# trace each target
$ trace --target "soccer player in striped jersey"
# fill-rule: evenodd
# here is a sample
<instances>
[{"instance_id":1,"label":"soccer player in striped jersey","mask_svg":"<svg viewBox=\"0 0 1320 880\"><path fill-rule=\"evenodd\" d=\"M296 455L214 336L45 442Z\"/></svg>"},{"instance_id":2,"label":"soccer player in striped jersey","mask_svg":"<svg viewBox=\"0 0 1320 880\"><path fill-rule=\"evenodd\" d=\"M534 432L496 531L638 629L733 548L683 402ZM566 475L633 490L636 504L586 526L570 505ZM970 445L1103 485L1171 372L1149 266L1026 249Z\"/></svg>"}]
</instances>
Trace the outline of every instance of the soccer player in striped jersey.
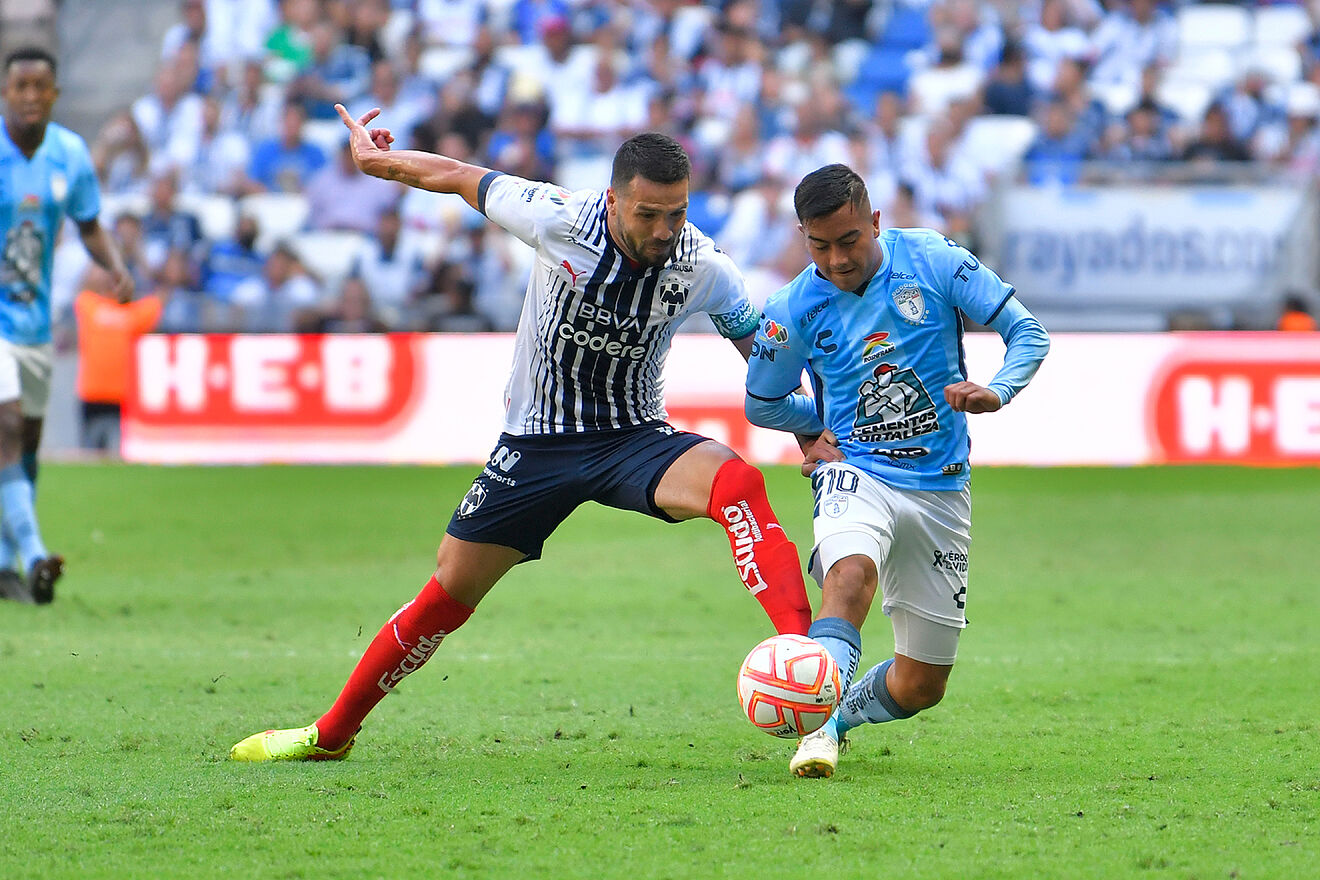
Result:
<instances>
[{"instance_id":1,"label":"soccer player in striped jersey","mask_svg":"<svg viewBox=\"0 0 1320 880\"><path fill-rule=\"evenodd\" d=\"M753 423L818 439L806 449L804 472L813 477L815 543L809 568L824 590L821 609L808 634L824 644L838 663L846 692L834 714L820 730L802 739L789 767L797 777L829 777L837 766L840 741L851 727L907 718L940 702L954 663L965 616L970 538L969 443L966 413L997 412L1027 385L1050 347L1045 329L1014 296L1014 289L965 249L931 229L882 229L861 177L837 163L807 174L795 191L795 207L813 264L769 299L747 377L746 414ZM985 387L968 380L962 347L963 315L998 332L1007 344L1003 366ZM894 631L894 654L850 685L861 655L860 630L878 590ZM814 397L796 393L804 368L812 378Z\"/></svg>"},{"instance_id":2,"label":"soccer player in striped jersey","mask_svg":"<svg viewBox=\"0 0 1320 880\"><path fill-rule=\"evenodd\" d=\"M58 92L55 57L41 48L16 49L5 59L3 89L6 114L0 122L0 504L3 508L3 538L0 542L0 597L44 605L53 600L55 583L63 571L63 558L47 551L39 531L33 495L38 449L49 392L52 363L50 286L56 237L66 216L74 221L81 241L94 261L111 274L115 293L122 303L132 298L133 282L114 243L99 222L100 200L98 185L88 148L80 136L50 120ZM14 568L16 555L25 570L22 579Z\"/></svg>"},{"instance_id":3,"label":"soccer player in striped jersey","mask_svg":"<svg viewBox=\"0 0 1320 880\"><path fill-rule=\"evenodd\" d=\"M231 759L247 761L340 759L347 755L364 716L405 677L427 661L445 637L463 624L487 592L514 564L539 558L545 540L577 506L589 500L673 522L699 517L712 518L725 529L740 578L781 633L804 633L811 619L797 553L769 506L761 473L716 441L667 425L660 384L664 361L679 323L695 312L705 312L746 359L759 321L735 265L686 219L691 165L680 144L662 134L641 134L626 141L616 153L607 191L569 191L421 151L391 151L388 129L367 128L379 111L354 119L340 106L357 166L367 174L442 193L453 193L535 249L536 255L518 331L503 431L486 465L454 512L438 551L436 571L416 597L402 607L376 635L331 709L311 726L253 734L231 748Z\"/></svg>"}]
</instances>

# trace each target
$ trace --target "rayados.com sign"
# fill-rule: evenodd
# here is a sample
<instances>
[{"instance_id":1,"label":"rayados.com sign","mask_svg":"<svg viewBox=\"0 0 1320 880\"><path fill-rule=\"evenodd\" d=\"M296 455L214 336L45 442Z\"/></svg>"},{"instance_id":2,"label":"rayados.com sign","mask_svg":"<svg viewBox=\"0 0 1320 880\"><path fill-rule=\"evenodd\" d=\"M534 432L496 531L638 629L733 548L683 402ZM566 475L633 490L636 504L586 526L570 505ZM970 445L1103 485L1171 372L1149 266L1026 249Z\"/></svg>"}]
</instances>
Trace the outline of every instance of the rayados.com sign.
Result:
<instances>
[{"instance_id":1,"label":"rayados.com sign","mask_svg":"<svg viewBox=\"0 0 1320 880\"><path fill-rule=\"evenodd\" d=\"M999 270L1032 303L1069 302L1082 295L1094 304L1137 304L1189 302L1233 302L1253 293L1283 270L1292 223L1303 203L1303 193L1282 188L1209 190L1169 189L1060 190L1020 187L1007 191L999 224Z\"/></svg>"}]
</instances>

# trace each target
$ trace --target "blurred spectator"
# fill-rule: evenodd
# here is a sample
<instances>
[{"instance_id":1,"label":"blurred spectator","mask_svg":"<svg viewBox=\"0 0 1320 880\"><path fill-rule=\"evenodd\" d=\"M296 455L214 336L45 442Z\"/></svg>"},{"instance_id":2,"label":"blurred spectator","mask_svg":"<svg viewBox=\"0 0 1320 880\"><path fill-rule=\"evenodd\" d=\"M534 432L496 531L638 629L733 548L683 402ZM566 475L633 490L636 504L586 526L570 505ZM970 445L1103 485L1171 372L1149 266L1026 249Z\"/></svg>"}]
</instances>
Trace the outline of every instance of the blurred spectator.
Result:
<instances>
[{"instance_id":1,"label":"blurred spectator","mask_svg":"<svg viewBox=\"0 0 1320 880\"><path fill-rule=\"evenodd\" d=\"M765 51L753 33L725 19L718 23L713 36L714 50L696 66L696 79L705 93L699 111L705 116L731 121L741 106L754 105L758 102Z\"/></svg>"},{"instance_id":2,"label":"blurred spectator","mask_svg":"<svg viewBox=\"0 0 1320 880\"><path fill-rule=\"evenodd\" d=\"M496 45L492 31L483 25L478 31L473 48L474 57L467 71L472 81L472 102L488 120L494 120L504 106L512 77L512 70L496 60L495 51Z\"/></svg>"},{"instance_id":3,"label":"blurred spectator","mask_svg":"<svg viewBox=\"0 0 1320 880\"><path fill-rule=\"evenodd\" d=\"M206 326L210 313L204 293L199 290L189 254L182 250L173 250L168 253L155 277L152 293L162 304L159 329L165 332L178 333L196 332Z\"/></svg>"},{"instance_id":4,"label":"blurred spectator","mask_svg":"<svg viewBox=\"0 0 1320 880\"><path fill-rule=\"evenodd\" d=\"M1298 332L1308 332L1317 330L1317 322L1310 310L1306 301L1299 295L1294 292L1285 297L1282 312L1275 328L1281 331Z\"/></svg>"},{"instance_id":5,"label":"blurred spectator","mask_svg":"<svg viewBox=\"0 0 1320 880\"><path fill-rule=\"evenodd\" d=\"M397 210L391 209L380 214L373 236L369 238L353 263L349 275L362 279L375 303L379 305L395 325L401 324L401 317L423 291L428 280L422 251L417 245L417 236L402 236L402 220Z\"/></svg>"},{"instance_id":6,"label":"blurred spectator","mask_svg":"<svg viewBox=\"0 0 1320 880\"><path fill-rule=\"evenodd\" d=\"M264 52L266 39L278 22L277 5L273 0L206 0L206 29L220 82L233 84L238 78L238 66L246 59L259 59Z\"/></svg>"},{"instance_id":7,"label":"blurred spectator","mask_svg":"<svg viewBox=\"0 0 1320 880\"><path fill-rule=\"evenodd\" d=\"M297 255L287 243L281 241L267 257L260 276L242 282L233 290L232 303L236 307L241 328L251 332L288 332L294 330L300 315L317 306L321 296L319 284L307 274Z\"/></svg>"},{"instance_id":8,"label":"blurred spectator","mask_svg":"<svg viewBox=\"0 0 1320 880\"><path fill-rule=\"evenodd\" d=\"M934 58L930 66L913 74L909 82L909 103L913 114L931 117L940 115L953 100L966 97L976 92L981 86L985 73L980 67L965 60L962 45L962 36L954 27L944 27L936 32Z\"/></svg>"},{"instance_id":9,"label":"blurred spectator","mask_svg":"<svg viewBox=\"0 0 1320 880\"><path fill-rule=\"evenodd\" d=\"M268 137L279 125L283 109L280 97L282 93L278 87L266 88L260 62L250 59L243 64L238 76L238 85L229 91L222 101L221 128L240 135L248 145L254 145Z\"/></svg>"},{"instance_id":10,"label":"blurred spectator","mask_svg":"<svg viewBox=\"0 0 1320 880\"><path fill-rule=\"evenodd\" d=\"M195 151L195 145L203 128L203 104L201 96L187 92L177 67L172 63L166 63L156 72L153 92L139 98L133 104L131 110L134 121L144 141L154 150L164 150L174 153L190 153Z\"/></svg>"},{"instance_id":11,"label":"blurred spectator","mask_svg":"<svg viewBox=\"0 0 1320 880\"><path fill-rule=\"evenodd\" d=\"M988 72L999 60L1004 43L1004 36L994 4L982 3L977 0L947 0L931 8L929 15L932 24L937 33L956 35L959 56L982 72ZM943 47L937 37L936 57L943 53ZM852 34L861 34L860 28Z\"/></svg>"},{"instance_id":12,"label":"blurred spectator","mask_svg":"<svg viewBox=\"0 0 1320 880\"><path fill-rule=\"evenodd\" d=\"M1232 134L1239 141L1249 144L1263 127L1279 122L1284 116L1284 109L1268 96L1269 81L1265 73L1257 67L1248 67L1245 73L1215 99L1215 103L1224 108Z\"/></svg>"},{"instance_id":13,"label":"blurred spectator","mask_svg":"<svg viewBox=\"0 0 1320 880\"><path fill-rule=\"evenodd\" d=\"M194 214L179 209L177 205L177 179L173 170L156 174L151 183L149 209L142 219L143 252L148 264L157 269L162 266L169 252L180 251L187 256L191 278L196 279L195 269L203 241L200 223Z\"/></svg>"},{"instance_id":14,"label":"blurred spectator","mask_svg":"<svg viewBox=\"0 0 1320 880\"><path fill-rule=\"evenodd\" d=\"M1304 174L1320 173L1320 133L1317 129L1317 122L1320 118L1320 87L1308 82L1295 83L1289 88L1285 104L1285 116L1283 120L1264 127L1258 135L1255 146L1257 156L1267 160L1277 167Z\"/></svg>"},{"instance_id":15,"label":"blurred spectator","mask_svg":"<svg viewBox=\"0 0 1320 880\"><path fill-rule=\"evenodd\" d=\"M406 98L401 94L398 74L390 60L379 60L371 66L369 92L361 98L364 109L379 108L381 124L390 129L395 139L393 149L401 150L410 148L413 143L413 128L431 113L433 101L428 95L423 98Z\"/></svg>"},{"instance_id":16,"label":"blurred spectator","mask_svg":"<svg viewBox=\"0 0 1320 880\"><path fill-rule=\"evenodd\" d=\"M304 139L302 133L305 116L301 103L290 101L284 105L278 137L268 138L256 144L248 172L250 179L260 187L268 191L298 193L303 191L312 175L326 164L326 159L320 148Z\"/></svg>"},{"instance_id":17,"label":"blurred spectator","mask_svg":"<svg viewBox=\"0 0 1320 880\"><path fill-rule=\"evenodd\" d=\"M1044 0L1040 7L1039 21L1026 27L1022 41L1028 58L1027 76L1036 92L1049 92L1054 86L1059 62L1064 59L1081 60L1089 56L1090 42L1086 32L1072 21L1071 13L1065 0Z\"/></svg>"},{"instance_id":18,"label":"blurred spectator","mask_svg":"<svg viewBox=\"0 0 1320 880\"><path fill-rule=\"evenodd\" d=\"M113 115L100 131L90 145L91 156L103 193L121 194L141 191L145 188L150 160L149 150L130 112L125 110Z\"/></svg>"},{"instance_id":19,"label":"blurred spectator","mask_svg":"<svg viewBox=\"0 0 1320 880\"><path fill-rule=\"evenodd\" d=\"M416 0L415 7L417 18L422 27L428 44L437 46L470 47L475 42L477 30L486 18L486 3L481 0Z\"/></svg>"},{"instance_id":20,"label":"blurred spectator","mask_svg":"<svg viewBox=\"0 0 1320 880\"><path fill-rule=\"evenodd\" d=\"M348 3L346 20L343 24L345 43L366 53L370 65L388 56L379 36L390 20L391 8L390 0L353 0ZM394 4L405 11L411 4L410 0L403 0L403 5Z\"/></svg>"},{"instance_id":21,"label":"blurred spectator","mask_svg":"<svg viewBox=\"0 0 1320 880\"><path fill-rule=\"evenodd\" d=\"M247 213L239 215L233 237L212 243L203 265L203 284L209 295L221 303L229 303L233 298L234 292L242 283L260 277L265 260L256 252L256 244L259 234L258 222L254 217Z\"/></svg>"},{"instance_id":22,"label":"blurred spectator","mask_svg":"<svg viewBox=\"0 0 1320 880\"><path fill-rule=\"evenodd\" d=\"M201 62L203 67L214 69L221 60L217 55L213 39L208 31L207 13L205 0L182 0L179 4L181 20L170 27L163 38L161 56L162 61L172 61L181 47L186 43L191 42L197 44L201 51Z\"/></svg>"},{"instance_id":23,"label":"blurred spectator","mask_svg":"<svg viewBox=\"0 0 1320 880\"><path fill-rule=\"evenodd\" d=\"M458 264L446 263L440 265L433 277L434 291L427 301L426 329L437 332L491 332L494 328L492 322L476 310L474 299L474 286Z\"/></svg>"},{"instance_id":24,"label":"blurred spectator","mask_svg":"<svg viewBox=\"0 0 1320 880\"><path fill-rule=\"evenodd\" d=\"M986 82L983 98L985 112L991 114L1027 116L1031 115L1033 100L1033 89L1026 76L1025 56L1020 46L1010 43L1004 49L1001 59Z\"/></svg>"},{"instance_id":25,"label":"blurred spectator","mask_svg":"<svg viewBox=\"0 0 1320 880\"><path fill-rule=\"evenodd\" d=\"M181 191L192 194L211 193L234 196L241 195L251 187L246 173L251 161L251 147L244 136L236 131L223 128L221 123L222 113L220 102L212 95L203 100L203 127L192 154L170 154L170 162L178 171Z\"/></svg>"},{"instance_id":26,"label":"blurred spectator","mask_svg":"<svg viewBox=\"0 0 1320 880\"><path fill-rule=\"evenodd\" d=\"M1159 107L1154 102L1147 100L1136 105L1126 115L1126 131L1120 140L1107 148L1100 158L1115 162L1164 162L1175 158L1175 152Z\"/></svg>"},{"instance_id":27,"label":"blurred spectator","mask_svg":"<svg viewBox=\"0 0 1320 880\"><path fill-rule=\"evenodd\" d=\"M518 41L523 44L535 43L545 22L550 19L567 20L571 12L569 4L563 0L516 0L510 10L511 28Z\"/></svg>"},{"instance_id":28,"label":"blurred spectator","mask_svg":"<svg viewBox=\"0 0 1320 880\"><path fill-rule=\"evenodd\" d=\"M561 156L610 155L620 142L640 130L645 118L645 102L638 91L621 83L614 58L609 55L602 55L597 59L593 81L587 90L576 94L559 94L551 113L550 124Z\"/></svg>"},{"instance_id":29,"label":"blurred spectator","mask_svg":"<svg viewBox=\"0 0 1320 880\"><path fill-rule=\"evenodd\" d=\"M1250 155L1245 146L1235 138L1229 125L1227 112L1222 105L1213 105L1208 108L1202 121L1199 136L1188 145L1182 157L1185 161L1204 162L1240 162L1250 160Z\"/></svg>"},{"instance_id":30,"label":"blurred spectator","mask_svg":"<svg viewBox=\"0 0 1320 880\"><path fill-rule=\"evenodd\" d=\"M132 350L137 338L155 327L161 316L161 300L152 294L128 303L120 303L110 294L111 286L109 274L94 263L90 263L83 286L74 303L78 343L77 392L81 411L81 446L116 455L119 449L121 405L128 387Z\"/></svg>"},{"instance_id":31,"label":"blurred spectator","mask_svg":"<svg viewBox=\"0 0 1320 880\"><path fill-rule=\"evenodd\" d=\"M943 220L938 228L955 240L964 240L971 228L971 213L985 196L985 186L977 170L956 155L954 139L956 133L952 123L947 118L934 118L929 122L924 141L925 153L911 158L900 176L912 185L918 210L937 215Z\"/></svg>"},{"instance_id":32,"label":"blurred spectator","mask_svg":"<svg viewBox=\"0 0 1320 880\"><path fill-rule=\"evenodd\" d=\"M358 46L343 42L341 33L331 22L322 20L314 24L311 31L312 49L312 61L289 85L287 95L288 99L301 101L308 119L339 119L333 105L339 103L348 105L366 91L369 82L371 63L366 50Z\"/></svg>"},{"instance_id":33,"label":"blurred spectator","mask_svg":"<svg viewBox=\"0 0 1320 880\"><path fill-rule=\"evenodd\" d=\"M488 160L491 167L532 180L550 180L554 175L555 141L545 124L549 112L541 101L520 101L508 105L491 135L487 147Z\"/></svg>"},{"instance_id":34,"label":"blurred spectator","mask_svg":"<svg viewBox=\"0 0 1320 880\"><path fill-rule=\"evenodd\" d=\"M735 194L758 183L762 176L764 163L764 146L761 135L759 115L753 105L743 105L734 119L728 142L717 158L716 179L727 192ZM712 235L715 231L701 225L703 230Z\"/></svg>"},{"instance_id":35,"label":"blurred spectator","mask_svg":"<svg viewBox=\"0 0 1320 880\"><path fill-rule=\"evenodd\" d=\"M125 265L133 277L136 291L150 290L153 273L144 254L144 244L141 219L132 213L125 211L115 217L113 223L113 235L120 249Z\"/></svg>"},{"instance_id":36,"label":"blurred spectator","mask_svg":"<svg viewBox=\"0 0 1320 880\"><path fill-rule=\"evenodd\" d=\"M1156 0L1119 0L1105 16L1092 36L1092 56L1096 59L1090 76L1096 83L1138 83L1143 69L1152 64L1166 65L1175 58L1177 45L1177 27L1172 16L1157 5Z\"/></svg>"},{"instance_id":37,"label":"blurred spectator","mask_svg":"<svg viewBox=\"0 0 1320 880\"><path fill-rule=\"evenodd\" d=\"M799 104L796 109L796 123L791 135L779 135L764 145L764 171L782 180L796 182L808 173L829 164L846 163L851 159L847 138L838 130L831 128L830 109L826 96L821 94Z\"/></svg>"},{"instance_id":38,"label":"blurred spectator","mask_svg":"<svg viewBox=\"0 0 1320 880\"><path fill-rule=\"evenodd\" d=\"M288 83L305 71L313 64L314 56L311 32L320 14L319 0L279 0L279 23L266 39L265 46L267 53L264 67L267 78L275 82Z\"/></svg>"},{"instance_id":39,"label":"blurred spectator","mask_svg":"<svg viewBox=\"0 0 1320 880\"><path fill-rule=\"evenodd\" d=\"M355 167L349 142L345 139L336 154L335 159L311 176L306 187L310 207L309 228L324 230L347 230L368 233L375 230L380 217L396 205L402 194L400 184L363 174Z\"/></svg>"},{"instance_id":40,"label":"blurred spectator","mask_svg":"<svg viewBox=\"0 0 1320 880\"><path fill-rule=\"evenodd\" d=\"M1083 160L1087 157L1089 147L1087 135L1078 127L1071 107L1065 101L1056 98L1047 104L1040 130L1023 158L1028 181L1034 185L1050 183L1073 184L1080 179Z\"/></svg>"},{"instance_id":41,"label":"blurred spectator","mask_svg":"<svg viewBox=\"0 0 1320 880\"><path fill-rule=\"evenodd\" d=\"M1109 114L1103 104L1091 94L1086 77L1086 68L1082 63L1066 58L1058 63L1055 84L1050 97L1064 102L1075 120L1075 124L1085 139L1089 149L1093 152L1100 146L1109 124Z\"/></svg>"},{"instance_id":42,"label":"blurred spectator","mask_svg":"<svg viewBox=\"0 0 1320 880\"><path fill-rule=\"evenodd\" d=\"M309 312L299 318L299 332L326 333L387 333L390 328L374 311L368 289L360 278L350 277L343 281L339 295L329 309L322 312Z\"/></svg>"}]
</instances>

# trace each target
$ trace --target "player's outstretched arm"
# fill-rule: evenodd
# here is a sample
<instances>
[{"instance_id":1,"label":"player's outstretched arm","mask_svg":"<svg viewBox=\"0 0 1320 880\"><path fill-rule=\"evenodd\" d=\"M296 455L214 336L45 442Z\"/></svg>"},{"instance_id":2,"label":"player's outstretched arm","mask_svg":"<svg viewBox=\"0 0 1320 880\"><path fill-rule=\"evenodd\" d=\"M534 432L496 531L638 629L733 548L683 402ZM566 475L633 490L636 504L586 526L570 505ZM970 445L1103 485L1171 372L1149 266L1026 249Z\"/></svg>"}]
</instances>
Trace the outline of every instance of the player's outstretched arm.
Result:
<instances>
[{"instance_id":1,"label":"player's outstretched arm","mask_svg":"<svg viewBox=\"0 0 1320 880\"><path fill-rule=\"evenodd\" d=\"M393 151L389 148L394 140L388 128L367 129L367 125L380 114L377 107L355 120L342 104L335 104L336 109L348 129L353 160L361 172L380 178L398 181L413 187L441 193L453 193L460 196L473 208L479 210L478 191L480 181L491 170L438 154L416 150Z\"/></svg>"}]
</instances>

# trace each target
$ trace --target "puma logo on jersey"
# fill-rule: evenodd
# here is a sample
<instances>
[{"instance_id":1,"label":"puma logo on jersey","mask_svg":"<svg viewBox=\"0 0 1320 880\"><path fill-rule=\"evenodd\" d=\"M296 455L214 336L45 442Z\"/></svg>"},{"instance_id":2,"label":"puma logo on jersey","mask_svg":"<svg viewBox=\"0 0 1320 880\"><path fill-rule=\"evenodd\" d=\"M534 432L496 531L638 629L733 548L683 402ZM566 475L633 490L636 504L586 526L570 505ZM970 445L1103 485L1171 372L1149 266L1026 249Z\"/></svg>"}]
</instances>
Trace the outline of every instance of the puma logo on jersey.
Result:
<instances>
[{"instance_id":1,"label":"puma logo on jersey","mask_svg":"<svg viewBox=\"0 0 1320 880\"><path fill-rule=\"evenodd\" d=\"M561 267L565 269L571 276L573 285L577 286L577 279L580 275L585 273L585 270L576 273L567 259L566 259L561 262Z\"/></svg>"}]
</instances>

